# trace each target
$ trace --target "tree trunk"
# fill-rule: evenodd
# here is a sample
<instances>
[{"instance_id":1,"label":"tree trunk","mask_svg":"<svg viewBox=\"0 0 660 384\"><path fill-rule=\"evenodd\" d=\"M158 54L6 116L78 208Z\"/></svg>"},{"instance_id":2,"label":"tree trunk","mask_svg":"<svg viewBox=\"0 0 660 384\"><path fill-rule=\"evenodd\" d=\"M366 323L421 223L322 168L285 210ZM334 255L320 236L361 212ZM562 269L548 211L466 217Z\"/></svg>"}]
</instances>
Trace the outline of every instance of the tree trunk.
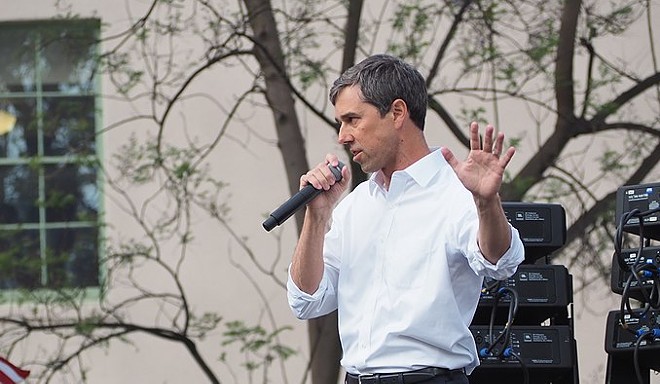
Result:
<instances>
[{"instance_id":1,"label":"tree trunk","mask_svg":"<svg viewBox=\"0 0 660 384\"><path fill-rule=\"evenodd\" d=\"M310 169L306 157L305 144L295 109L295 104L285 69L284 57L272 8L269 0L244 0L254 34L254 53L264 74L266 85L265 95L269 106L273 113L278 139L278 146L283 158L287 174L290 193L295 194L299 189L299 177ZM337 328L337 316L336 311L332 314L308 321L308 334L310 345L310 364L313 384L337 384L341 351ZM302 227L303 209L295 217L299 233Z\"/></svg>"},{"instance_id":2,"label":"tree trunk","mask_svg":"<svg viewBox=\"0 0 660 384\"><path fill-rule=\"evenodd\" d=\"M571 138L575 136L575 129L581 121L576 118L574 113L575 103L574 98L573 63L575 51L575 38L577 31L577 24L581 7L581 0L564 0L563 5L555 66L555 97L557 104L557 120L554 132L514 178L513 182L502 186L502 196L508 199L516 201L521 199L532 186L537 184L543 177L543 173L554 164L564 148L568 145Z\"/></svg>"}]
</instances>

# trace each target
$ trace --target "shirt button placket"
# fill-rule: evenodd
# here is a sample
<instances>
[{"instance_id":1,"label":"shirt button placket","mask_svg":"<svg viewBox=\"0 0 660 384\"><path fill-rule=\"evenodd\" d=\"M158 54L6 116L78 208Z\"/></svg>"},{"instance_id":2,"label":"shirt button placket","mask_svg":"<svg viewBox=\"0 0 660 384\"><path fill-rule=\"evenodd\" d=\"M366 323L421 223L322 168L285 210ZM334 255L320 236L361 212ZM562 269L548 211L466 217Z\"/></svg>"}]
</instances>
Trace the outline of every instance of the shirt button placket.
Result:
<instances>
[{"instance_id":1,"label":"shirt button placket","mask_svg":"<svg viewBox=\"0 0 660 384\"><path fill-rule=\"evenodd\" d=\"M367 361L372 340L372 333L374 324L377 313L378 298L382 291L384 267L383 261L385 260L387 252L387 235L390 229L392 217L392 210L390 202L383 204L384 213L378 229L374 236L376 254L373 275L374 279L373 284L368 285L369 287L367 294L370 298L369 302L373 305L366 312L366 317L361 330L359 346L363 355L363 363L367 365Z\"/></svg>"}]
</instances>

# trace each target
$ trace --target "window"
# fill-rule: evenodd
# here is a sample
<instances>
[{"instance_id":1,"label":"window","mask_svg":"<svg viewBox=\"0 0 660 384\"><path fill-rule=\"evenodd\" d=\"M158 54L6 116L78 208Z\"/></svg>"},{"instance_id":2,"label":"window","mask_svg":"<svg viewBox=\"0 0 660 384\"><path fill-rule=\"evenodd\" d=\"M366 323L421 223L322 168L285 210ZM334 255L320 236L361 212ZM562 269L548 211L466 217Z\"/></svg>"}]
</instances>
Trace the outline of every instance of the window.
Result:
<instances>
[{"instance_id":1,"label":"window","mask_svg":"<svg viewBox=\"0 0 660 384\"><path fill-rule=\"evenodd\" d=\"M53 21L0 23L0 289L93 287L99 285L99 219L100 197L98 179L98 158L95 58L100 25L97 20Z\"/></svg>"}]
</instances>

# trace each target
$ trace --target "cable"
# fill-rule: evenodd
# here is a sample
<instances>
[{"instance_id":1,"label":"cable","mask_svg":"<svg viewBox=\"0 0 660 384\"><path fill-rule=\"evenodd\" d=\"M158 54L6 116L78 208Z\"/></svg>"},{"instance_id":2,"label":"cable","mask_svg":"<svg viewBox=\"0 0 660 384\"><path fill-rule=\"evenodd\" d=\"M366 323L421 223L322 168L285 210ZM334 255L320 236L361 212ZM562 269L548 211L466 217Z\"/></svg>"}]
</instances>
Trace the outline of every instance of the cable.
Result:
<instances>
[{"instance_id":1,"label":"cable","mask_svg":"<svg viewBox=\"0 0 660 384\"><path fill-rule=\"evenodd\" d=\"M648 260L644 257L644 249L651 246L651 239L645 237L644 219L645 217L660 211L660 206L643 212L636 208L622 214L617 224L614 243L615 253L614 257L622 273L630 273L623 288L621 300L619 325L624 329L637 336L634 346L633 363L638 384L645 384L640 365L640 345L647 337L660 337L660 329L650 329L646 327L633 331L627 324L634 324L633 319L641 320L647 316L650 310L660 308L660 265L653 265L654 261L659 264L658 259ZM632 218L637 218L637 226L638 244L635 259L626 261L623 253L624 233L633 231L625 231L624 228ZM633 310L631 302L631 298L641 301L642 306L641 310ZM632 297L630 292L639 290L639 294ZM626 320L626 315L630 316L630 321ZM632 259L633 254L628 252Z\"/></svg>"},{"instance_id":2,"label":"cable","mask_svg":"<svg viewBox=\"0 0 660 384\"><path fill-rule=\"evenodd\" d=\"M483 357L488 356L491 352L493 344L493 332L496 312L498 304L500 297L497 293L499 289L503 282L500 280L493 280L489 282L485 280L484 281L481 293L483 295L493 295L493 301L491 309L488 332L488 336L487 340L488 344L488 348L482 351ZM495 291L495 294L492 292Z\"/></svg>"},{"instance_id":3,"label":"cable","mask_svg":"<svg viewBox=\"0 0 660 384\"><path fill-rule=\"evenodd\" d=\"M507 351L509 355L514 357L520 364L522 369L523 375L523 384L529 384L529 372L527 366L519 355L515 353L511 347L510 346L507 350Z\"/></svg>"},{"instance_id":4,"label":"cable","mask_svg":"<svg viewBox=\"0 0 660 384\"><path fill-rule=\"evenodd\" d=\"M517 291L508 287L502 287L498 289L494 299L489 326L489 346L486 351L486 355L490 355L497 344L503 339L502 351L498 354L501 358L510 341L511 327L518 309L518 300L519 302ZM509 305L509 309L506 323L502 332L493 341L493 335L495 316L497 305L500 299L505 293L509 294L511 298Z\"/></svg>"},{"instance_id":5,"label":"cable","mask_svg":"<svg viewBox=\"0 0 660 384\"><path fill-rule=\"evenodd\" d=\"M639 292L642 298L636 298L643 303L645 308L643 315L651 308L655 309L660 308L660 271L654 266L646 261L643 256L645 246L650 246L650 239L645 239L644 234L644 217L656 212L660 211L660 207L643 212L638 209L634 209L621 215L617 228L615 238L615 254L617 262L622 272L629 272L630 274L623 288L620 308L621 326L627 330L627 325L623 320L626 312L631 316L635 315L630 302L633 281L637 284L636 288ZM637 218L639 242L635 259L630 266L624 259L622 252L624 227L633 216ZM652 278L650 287L647 287L644 283L648 278Z\"/></svg>"},{"instance_id":6,"label":"cable","mask_svg":"<svg viewBox=\"0 0 660 384\"><path fill-rule=\"evenodd\" d=\"M620 267L624 271L628 271L629 267L621 258L621 251L622 251L624 227L630 219L641 212L637 209L633 209L632 211L623 213L620 218L615 235L615 240L614 244L615 250L617 257L617 261ZM640 217L640 223L643 221Z\"/></svg>"},{"instance_id":7,"label":"cable","mask_svg":"<svg viewBox=\"0 0 660 384\"><path fill-rule=\"evenodd\" d=\"M641 293L643 296L643 302L648 303L650 307L656 309L660 307L660 288L658 268L653 265L651 260L644 263L640 262L636 262L631 274L636 280ZM650 287L646 288L642 278L652 278ZM640 259L641 254L638 258Z\"/></svg>"},{"instance_id":8,"label":"cable","mask_svg":"<svg viewBox=\"0 0 660 384\"><path fill-rule=\"evenodd\" d=\"M638 254L634 264L630 270L630 274L623 288L621 301L620 312L621 320L627 311L630 316L639 317L643 317L651 309L656 309L660 308L660 270L652 263L640 261L643 260L642 255ZM637 283L637 288L642 296L641 301L644 305L645 310L640 314L635 314L630 302L630 292L632 288L633 280ZM652 278L650 287L645 287L644 280L650 278ZM622 323L623 328L627 328L626 323Z\"/></svg>"},{"instance_id":9,"label":"cable","mask_svg":"<svg viewBox=\"0 0 660 384\"><path fill-rule=\"evenodd\" d=\"M646 382L642 376L639 360L639 348L642 340L650 336L656 337L660 337L660 329L653 329L642 332L638 332L639 335L635 342L633 357L633 362L638 383L643 384Z\"/></svg>"},{"instance_id":10,"label":"cable","mask_svg":"<svg viewBox=\"0 0 660 384\"><path fill-rule=\"evenodd\" d=\"M496 280L492 279L488 278L490 279L484 279L483 286L482 284L481 294L483 295L492 294L498 290L503 283L503 281L501 280Z\"/></svg>"}]
</instances>

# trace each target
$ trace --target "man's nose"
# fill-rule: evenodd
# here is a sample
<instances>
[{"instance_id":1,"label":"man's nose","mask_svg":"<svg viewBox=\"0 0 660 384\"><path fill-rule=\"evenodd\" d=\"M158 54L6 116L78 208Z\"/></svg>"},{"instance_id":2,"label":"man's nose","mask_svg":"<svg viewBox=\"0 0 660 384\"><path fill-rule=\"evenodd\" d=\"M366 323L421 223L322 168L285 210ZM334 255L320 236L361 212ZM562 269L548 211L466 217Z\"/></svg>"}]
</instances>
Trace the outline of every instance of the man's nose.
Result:
<instances>
[{"instance_id":1,"label":"man's nose","mask_svg":"<svg viewBox=\"0 0 660 384\"><path fill-rule=\"evenodd\" d=\"M353 139L345 125L345 124L342 123L339 128L338 139L338 143L343 144L345 144L353 140Z\"/></svg>"}]
</instances>

